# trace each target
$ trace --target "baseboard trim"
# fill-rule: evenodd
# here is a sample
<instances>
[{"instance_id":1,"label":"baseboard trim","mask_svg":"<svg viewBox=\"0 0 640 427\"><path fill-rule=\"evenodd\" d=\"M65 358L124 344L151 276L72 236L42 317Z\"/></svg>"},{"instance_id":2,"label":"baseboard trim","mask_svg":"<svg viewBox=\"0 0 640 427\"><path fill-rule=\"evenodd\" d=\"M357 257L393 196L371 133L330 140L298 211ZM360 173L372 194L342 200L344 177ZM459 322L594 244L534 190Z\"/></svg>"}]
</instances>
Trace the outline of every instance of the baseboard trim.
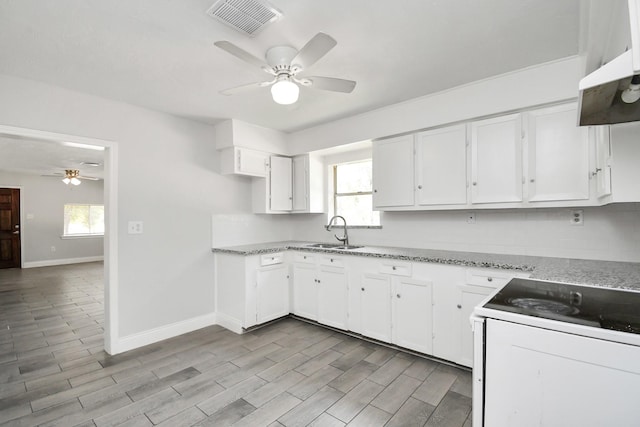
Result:
<instances>
[{"instance_id":1,"label":"baseboard trim","mask_svg":"<svg viewBox=\"0 0 640 427\"><path fill-rule=\"evenodd\" d=\"M31 268L52 266L74 264L91 262L104 261L104 256L95 256L91 257L84 257L76 258L58 259L48 260L28 262L23 262L22 268Z\"/></svg>"},{"instance_id":2,"label":"baseboard trim","mask_svg":"<svg viewBox=\"0 0 640 427\"><path fill-rule=\"evenodd\" d=\"M119 338L114 348L111 349L113 355L131 350L184 334L206 327L211 326L216 324L216 314L212 313L182 321L134 334Z\"/></svg>"},{"instance_id":3,"label":"baseboard trim","mask_svg":"<svg viewBox=\"0 0 640 427\"><path fill-rule=\"evenodd\" d=\"M216 317L216 324L225 328L237 334L241 334L245 332L242 326L242 322L234 318L221 313L218 313Z\"/></svg>"}]
</instances>

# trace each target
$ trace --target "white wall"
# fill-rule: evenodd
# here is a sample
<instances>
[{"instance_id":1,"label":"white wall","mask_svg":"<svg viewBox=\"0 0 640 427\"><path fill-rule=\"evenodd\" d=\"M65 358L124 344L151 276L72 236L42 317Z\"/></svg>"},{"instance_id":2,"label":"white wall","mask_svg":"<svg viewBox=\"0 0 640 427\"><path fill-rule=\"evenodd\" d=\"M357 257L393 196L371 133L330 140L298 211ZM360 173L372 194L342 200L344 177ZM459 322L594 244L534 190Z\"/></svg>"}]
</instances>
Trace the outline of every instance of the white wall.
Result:
<instances>
[{"instance_id":1,"label":"white wall","mask_svg":"<svg viewBox=\"0 0 640 427\"><path fill-rule=\"evenodd\" d=\"M84 181L78 186L68 186L61 182L61 178L24 174L10 173L0 170L0 187L21 187L21 231L23 254L23 261L26 267L33 265L55 264L58 262L99 257L103 256L103 237L97 237L66 239L60 239L63 232L64 210L64 204L72 203L91 204L103 204L103 181ZM50 250L55 246L55 251Z\"/></svg>"},{"instance_id":2,"label":"white wall","mask_svg":"<svg viewBox=\"0 0 640 427\"><path fill-rule=\"evenodd\" d=\"M118 297L120 329L117 333L120 338L212 314L214 309L214 265L211 250L211 213L250 212L250 186L248 180L236 176L220 176L213 127L140 108L44 84L8 76L0 76L0 124L110 140L118 143L118 264L119 292ZM144 234L128 235L126 229L128 220L144 220Z\"/></svg>"}]
</instances>

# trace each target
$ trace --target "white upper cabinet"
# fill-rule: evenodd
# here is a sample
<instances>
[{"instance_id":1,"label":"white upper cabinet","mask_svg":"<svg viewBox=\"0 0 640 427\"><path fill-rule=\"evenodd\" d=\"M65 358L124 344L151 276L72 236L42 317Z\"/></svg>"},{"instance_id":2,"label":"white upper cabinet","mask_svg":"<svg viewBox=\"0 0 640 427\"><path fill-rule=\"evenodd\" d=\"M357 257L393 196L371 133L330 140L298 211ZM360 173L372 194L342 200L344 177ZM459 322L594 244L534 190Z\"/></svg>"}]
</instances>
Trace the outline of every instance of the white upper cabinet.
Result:
<instances>
[{"instance_id":1,"label":"white upper cabinet","mask_svg":"<svg viewBox=\"0 0 640 427\"><path fill-rule=\"evenodd\" d=\"M465 125L459 125L420 133L416 135L415 143L416 157L416 204L423 205L467 204L467 169L466 154L467 142Z\"/></svg>"},{"instance_id":2,"label":"white upper cabinet","mask_svg":"<svg viewBox=\"0 0 640 427\"><path fill-rule=\"evenodd\" d=\"M293 204L292 208L293 212L316 213L324 213L324 201L326 197L324 190L324 183L325 179L322 160L318 158L308 154L293 157Z\"/></svg>"},{"instance_id":3,"label":"white upper cabinet","mask_svg":"<svg viewBox=\"0 0 640 427\"><path fill-rule=\"evenodd\" d=\"M611 151L610 130L609 126L596 126L591 129L595 143L595 164L590 173L593 180L595 178L596 183L595 187L596 197L600 198L611 195L612 191L611 180Z\"/></svg>"},{"instance_id":4,"label":"white upper cabinet","mask_svg":"<svg viewBox=\"0 0 640 427\"><path fill-rule=\"evenodd\" d=\"M522 122L520 114L513 114L471 123L471 149L472 193L471 200L473 204L488 203L522 202Z\"/></svg>"},{"instance_id":5,"label":"white upper cabinet","mask_svg":"<svg viewBox=\"0 0 640 427\"><path fill-rule=\"evenodd\" d=\"M374 208L402 206L414 206L414 157L413 134L389 139L373 142L373 202Z\"/></svg>"},{"instance_id":6,"label":"white upper cabinet","mask_svg":"<svg viewBox=\"0 0 640 427\"><path fill-rule=\"evenodd\" d=\"M576 103L530 111L527 115L528 127L528 202L583 200L589 199L589 129L585 127L578 127L576 123L577 112Z\"/></svg>"},{"instance_id":7,"label":"white upper cabinet","mask_svg":"<svg viewBox=\"0 0 640 427\"><path fill-rule=\"evenodd\" d=\"M220 151L221 174L237 174L258 177L265 177L267 173L268 161L269 154L266 153L241 147L231 147Z\"/></svg>"},{"instance_id":8,"label":"white upper cabinet","mask_svg":"<svg viewBox=\"0 0 640 427\"><path fill-rule=\"evenodd\" d=\"M270 209L273 211L290 211L292 208L292 159L288 157L271 156L270 161Z\"/></svg>"}]
</instances>

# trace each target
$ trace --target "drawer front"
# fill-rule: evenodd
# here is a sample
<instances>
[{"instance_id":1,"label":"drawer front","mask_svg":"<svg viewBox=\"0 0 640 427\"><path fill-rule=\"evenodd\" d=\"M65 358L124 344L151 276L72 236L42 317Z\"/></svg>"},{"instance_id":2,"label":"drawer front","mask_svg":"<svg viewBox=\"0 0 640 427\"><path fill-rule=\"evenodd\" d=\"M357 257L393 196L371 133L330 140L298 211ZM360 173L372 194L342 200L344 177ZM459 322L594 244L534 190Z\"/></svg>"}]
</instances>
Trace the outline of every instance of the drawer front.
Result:
<instances>
[{"instance_id":1,"label":"drawer front","mask_svg":"<svg viewBox=\"0 0 640 427\"><path fill-rule=\"evenodd\" d=\"M321 256L319 260L319 264L325 266L329 266L343 268L344 266L344 262L342 258L333 256Z\"/></svg>"},{"instance_id":2,"label":"drawer front","mask_svg":"<svg viewBox=\"0 0 640 427\"><path fill-rule=\"evenodd\" d=\"M407 262L393 262L383 261L380 266L380 273L408 277L412 276L412 264Z\"/></svg>"},{"instance_id":3,"label":"drawer front","mask_svg":"<svg viewBox=\"0 0 640 427\"><path fill-rule=\"evenodd\" d=\"M468 284L496 288L506 285L513 277L517 276L521 272L515 271L508 271L476 269L467 270L466 281Z\"/></svg>"},{"instance_id":4,"label":"drawer front","mask_svg":"<svg viewBox=\"0 0 640 427\"><path fill-rule=\"evenodd\" d=\"M303 254L297 253L295 254L294 255L294 262L299 263L314 263L315 259L314 255L308 254Z\"/></svg>"},{"instance_id":5,"label":"drawer front","mask_svg":"<svg viewBox=\"0 0 640 427\"><path fill-rule=\"evenodd\" d=\"M263 266L267 266L272 265L279 264L283 263L284 259L284 255L285 254L283 252L268 254L261 255L261 260L260 265Z\"/></svg>"}]
</instances>

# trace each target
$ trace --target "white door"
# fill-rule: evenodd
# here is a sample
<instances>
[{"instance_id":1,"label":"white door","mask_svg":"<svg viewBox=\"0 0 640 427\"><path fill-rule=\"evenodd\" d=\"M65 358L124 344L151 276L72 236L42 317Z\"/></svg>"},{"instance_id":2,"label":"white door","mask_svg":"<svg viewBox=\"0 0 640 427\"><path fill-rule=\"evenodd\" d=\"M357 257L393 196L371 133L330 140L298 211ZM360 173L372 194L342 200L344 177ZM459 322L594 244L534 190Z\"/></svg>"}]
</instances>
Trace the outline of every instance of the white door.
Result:
<instances>
[{"instance_id":1,"label":"white door","mask_svg":"<svg viewBox=\"0 0 640 427\"><path fill-rule=\"evenodd\" d=\"M307 264L297 263L293 265L293 312L297 315L312 320L317 320L318 313L317 298L317 273L315 264Z\"/></svg>"},{"instance_id":2,"label":"white door","mask_svg":"<svg viewBox=\"0 0 640 427\"><path fill-rule=\"evenodd\" d=\"M417 201L418 205L466 204L467 196L466 126L460 125L421 133L416 136L416 169Z\"/></svg>"},{"instance_id":3,"label":"white door","mask_svg":"<svg viewBox=\"0 0 640 427\"><path fill-rule=\"evenodd\" d=\"M522 201L522 142L521 119L519 113L471 123L472 177L472 203L485 203L518 202Z\"/></svg>"},{"instance_id":4,"label":"white door","mask_svg":"<svg viewBox=\"0 0 640 427\"><path fill-rule=\"evenodd\" d=\"M347 276L344 268L337 268L320 266L319 270L317 287L318 303L318 322L326 325L345 330L347 330L348 298Z\"/></svg>"},{"instance_id":5,"label":"white door","mask_svg":"<svg viewBox=\"0 0 640 427\"><path fill-rule=\"evenodd\" d=\"M413 135L408 135L374 142L373 147L372 169L373 187L373 204L375 208L402 206L412 206L414 202L414 160Z\"/></svg>"},{"instance_id":6,"label":"white door","mask_svg":"<svg viewBox=\"0 0 640 427\"><path fill-rule=\"evenodd\" d=\"M305 211L309 209L308 202L308 158L307 154L302 156L293 157L292 168L293 166L293 211Z\"/></svg>"},{"instance_id":7,"label":"white door","mask_svg":"<svg viewBox=\"0 0 640 427\"><path fill-rule=\"evenodd\" d=\"M402 278L394 279L393 310L393 343L403 347L427 354L432 354L433 346L433 319L432 296L432 283Z\"/></svg>"},{"instance_id":8,"label":"white door","mask_svg":"<svg viewBox=\"0 0 640 427\"><path fill-rule=\"evenodd\" d=\"M364 274L362 279L361 288L361 327L363 335L386 342L391 342L391 286L389 277L372 274Z\"/></svg>"},{"instance_id":9,"label":"white door","mask_svg":"<svg viewBox=\"0 0 640 427\"><path fill-rule=\"evenodd\" d=\"M257 323L260 324L289 314L289 290L288 267L285 263L273 266L261 268L257 272Z\"/></svg>"},{"instance_id":10,"label":"white door","mask_svg":"<svg viewBox=\"0 0 640 427\"><path fill-rule=\"evenodd\" d=\"M577 112L576 104L571 104L530 111L528 115L528 179L529 201L584 200L589 198L589 131L587 127L578 127L576 123Z\"/></svg>"},{"instance_id":11,"label":"white door","mask_svg":"<svg viewBox=\"0 0 640 427\"><path fill-rule=\"evenodd\" d=\"M270 209L273 211L290 211L292 208L292 159L287 157L271 156L270 159Z\"/></svg>"},{"instance_id":12,"label":"white door","mask_svg":"<svg viewBox=\"0 0 640 427\"><path fill-rule=\"evenodd\" d=\"M460 291L459 296L459 301L457 308L459 315L459 326L460 352L459 357L454 361L464 366L473 367L473 334L470 321L470 317L475 307L480 304L483 300L495 290L495 287L487 287L471 285L464 285L459 287Z\"/></svg>"},{"instance_id":13,"label":"white door","mask_svg":"<svg viewBox=\"0 0 640 427\"><path fill-rule=\"evenodd\" d=\"M640 405L637 400L640 387L640 347L601 340L491 319L486 320L485 392L484 425L492 427L525 427L604 426L631 427L640 425Z\"/></svg>"}]
</instances>

